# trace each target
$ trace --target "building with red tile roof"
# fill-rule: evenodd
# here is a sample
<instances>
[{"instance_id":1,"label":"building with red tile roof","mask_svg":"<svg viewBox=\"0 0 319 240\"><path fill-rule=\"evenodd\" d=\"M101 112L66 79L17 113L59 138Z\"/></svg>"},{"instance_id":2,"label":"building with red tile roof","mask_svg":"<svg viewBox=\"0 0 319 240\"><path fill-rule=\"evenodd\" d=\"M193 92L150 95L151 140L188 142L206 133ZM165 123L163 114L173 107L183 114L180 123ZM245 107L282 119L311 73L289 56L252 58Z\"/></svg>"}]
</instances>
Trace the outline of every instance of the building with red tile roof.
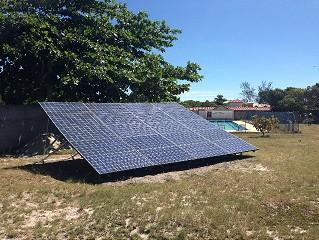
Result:
<instances>
[{"instance_id":1,"label":"building with red tile roof","mask_svg":"<svg viewBox=\"0 0 319 240\"><path fill-rule=\"evenodd\" d=\"M245 117L249 114L253 114L259 112L267 112L271 111L271 106L267 104L247 103L242 102L244 101L238 100L229 100L227 106L213 107L197 107L189 108L189 110L198 114L204 118L207 119L225 119L234 120L245 119Z\"/></svg>"}]
</instances>

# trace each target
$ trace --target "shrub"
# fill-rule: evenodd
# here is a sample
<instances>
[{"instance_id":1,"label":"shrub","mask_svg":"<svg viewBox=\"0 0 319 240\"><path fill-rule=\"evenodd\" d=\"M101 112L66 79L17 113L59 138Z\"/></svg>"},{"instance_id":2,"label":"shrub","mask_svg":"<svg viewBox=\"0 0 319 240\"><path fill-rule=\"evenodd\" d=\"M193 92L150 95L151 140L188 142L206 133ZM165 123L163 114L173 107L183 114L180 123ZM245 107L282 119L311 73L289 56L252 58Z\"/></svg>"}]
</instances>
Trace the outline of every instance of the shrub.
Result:
<instances>
[{"instance_id":1,"label":"shrub","mask_svg":"<svg viewBox=\"0 0 319 240\"><path fill-rule=\"evenodd\" d=\"M256 129L262 133L262 136L266 135L265 134L265 132L271 132L273 128L277 126L279 122L278 118L271 116L270 118L255 116L253 116L252 121L253 124Z\"/></svg>"}]
</instances>

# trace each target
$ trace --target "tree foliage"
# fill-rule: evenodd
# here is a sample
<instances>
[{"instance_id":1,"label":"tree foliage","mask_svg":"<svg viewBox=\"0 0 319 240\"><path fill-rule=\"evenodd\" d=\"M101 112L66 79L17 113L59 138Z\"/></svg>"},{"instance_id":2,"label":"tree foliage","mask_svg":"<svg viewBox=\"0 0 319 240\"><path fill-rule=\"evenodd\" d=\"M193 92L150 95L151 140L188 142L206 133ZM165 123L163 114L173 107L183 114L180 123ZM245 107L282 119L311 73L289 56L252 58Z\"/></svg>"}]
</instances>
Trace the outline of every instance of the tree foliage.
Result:
<instances>
[{"instance_id":1,"label":"tree foliage","mask_svg":"<svg viewBox=\"0 0 319 240\"><path fill-rule=\"evenodd\" d=\"M273 89L272 84L272 82L262 81L260 85L258 87L258 93L266 91L269 91Z\"/></svg>"},{"instance_id":2,"label":"tree foliage","mask_svg":"<svg viewBox=\"0 0 319 240\"><path fill-rule=\"evenodd\" d=\"M319 83L309 87L305 88L300 88L288 87L285 89L273 88L271 82L267 82L263 81L259 87L258 85L258 95L255 90L248 82L244 82L241 84L242 94L243 97L246 102L255 99L260 103L266 104L270 104L273 111L292 111L299 112L315 110L319 110Z\"/></svg>"},{"instance_id":3,"label":"tree foliage","mask_svg":"<svg viewBox=\"0 0 319 240\"><path fill-rule=\"evenodd\" d=\"M306 89L289 87L285 89L278 89L278 88L265 91L259 93L259 103L266 103L271 105L274 111L292 111L301 112L311 110L317 110L319 106L319 83L311 87L307 87Z\"/></svg>"},{"instance_id":4,"label":"tree foliage","mask_svg":"<svg viewBox=\"0 0 319 240\"><path fill-rule=\"evenodd\" d=\"M225 104L227 100L223 95L219 94L220 95L217 95L215 99L214 100L214 101L217 106L221 106L225 105Z\"/></svg>"},{"instance_id":5,"label":"tree foliage","mask_svg":"<svg viewBox=\"0 0 319 240\"><path fill-rule=\"evenodd\" d=\"M316 84L312 86L307 87L305 91L305 98L307 106L307 110L319 110L319 83Z\"/></svg>"},{"instance_id":6,"label":"tree foliage","mask_svg":"<svg viewBox=\"0 0 319 240\"><path fill-rule=\"evenodd\" d=\"M196 107L216 107L216 105L214 101L210 101L208 100L201 102L203 101L187 100L180 103L185 107L189 108Z\"/></svg>"},{"instance_id":7,"label":"tree foliage","mask_svg":"<svg viewBox=\"0 0 319 240\"><path fill-rule=\"evenodd\" d=\"M257 130L261 132L263 136L264 136L266 132L271 132L274 127L278 125L279 121L278 118L277 118L273 116L269 118L263 117L262 117L255 115L254 117L253 115L252 121L253 125Z\"/></svg>"},{"instance_id":8,"label":"tree foliage","mask_svg":"<svg viewBox=\"0 0 319 240\"><path fill-rule=\"evenodd\" d=\"M257 97L256 98L257 102L260 102L261 95L265 92L268 92L272 90L273 89L272 84L272 82L262 81L260 85L258 87L258 93L256 95Z\"/></svg>"},{"instance_id":9,"label":"tree foliage","mask_svg":"<svg viewBox=\"0 0 319 240\"><path fill-rule=\"evenodd\" d=\"M189 82L197 82L202 78L197 72L201 69L197 64L188 62L185 67L175 66L166 61L162 55L166 48L171 47L180 30L170 28L164 21L152 21L146 12L134 13L128 10L127 6L112 0L88 0L84 1L70 0L8 0L0 2L0 98L6 104L16 104L31 103L37 101L55 101L114 102L137 101L173 101L178 100L178 95L190 89Z\"/></svg>"},{"instance_id":10,"label":"tree foliage","mask_svg":"<svg viewBox=\"0 0 319 240\"><path fill-rule=\"evenodd\" d=\"M214 107L226 105L227 100L223 95L219 94L214 99L214 101L208 101L210 100L203 101L201 101L187 100L180 103L185 107L189 108L196 107Z\"/></svg>"},{"instance_id":11,"label":"tree foliage","mask_svg":"<svg viewBox=\"0 0 319 240\"><path fill-rule=\"evenodd\" d=\"M240 86L241 90L242 100L245 102L253 102L255 101L257 96L255 92L255 89L248 83L250 82L245 81L243 82L242 82Z\"/></svg>"}]
</instances>

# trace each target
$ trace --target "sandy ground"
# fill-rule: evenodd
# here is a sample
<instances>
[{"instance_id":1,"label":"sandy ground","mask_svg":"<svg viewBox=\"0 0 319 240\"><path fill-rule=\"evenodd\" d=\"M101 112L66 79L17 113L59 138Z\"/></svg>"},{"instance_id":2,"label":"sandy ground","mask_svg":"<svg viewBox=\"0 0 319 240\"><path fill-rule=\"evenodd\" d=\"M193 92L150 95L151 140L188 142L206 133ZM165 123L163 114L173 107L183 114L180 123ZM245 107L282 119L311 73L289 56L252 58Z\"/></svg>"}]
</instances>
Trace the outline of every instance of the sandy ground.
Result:
<instances>
[{"instance_id":1,"label":"sandy ground","mask_svg":"<svg viewBox=\"0 0 319 240\"><path fill-rule=\"evenodd\" d=\"M265 172L272 171L264 166L260 164L249 163L244 160L236 160L238 161L219 163L212 165L180 171L176 171L161 173L154 175L148 175L141 177L136 177L122 181L103 183L109 185L118 185L138 183L162 183L166 181L175 180L180 180L190 175L195 175L204 176L209 173L215 171L223 170L230 171L241 171L248 172L252 171Z\"/></svg>"}]
</instances>

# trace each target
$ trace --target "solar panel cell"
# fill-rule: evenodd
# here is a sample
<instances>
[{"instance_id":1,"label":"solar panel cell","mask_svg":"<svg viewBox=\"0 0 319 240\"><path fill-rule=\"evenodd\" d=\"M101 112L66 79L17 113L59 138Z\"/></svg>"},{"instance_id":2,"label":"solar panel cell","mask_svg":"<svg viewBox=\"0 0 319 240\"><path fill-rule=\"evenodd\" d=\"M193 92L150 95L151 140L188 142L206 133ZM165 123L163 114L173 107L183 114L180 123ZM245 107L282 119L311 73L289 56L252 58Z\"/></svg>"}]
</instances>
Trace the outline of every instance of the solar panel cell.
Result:
<instances>
[{"instance_id":1,"label":"solar panel cell","mask_svg":"<svg viewBox=\"0 0 319 240\"><path fill-rule=\"evenodd\" d=\"M188 144L201 142L205 142L205 139L199 135L193 133L193 132L187 130L183 132L176 132L168 134L162 135L171 142L178 143L178 145L183 145Z\"/></svg>"},{"instance_id":2,"label":"solar panel cell","mask_svg":"<svg viewBox=\"0 0 319 240\"><path fill-rule=\"evenodd\" d=\"M176 146L169 146L171 147L157 148L145 149L140 151L143 155L147 156L151 161L157 164L165 164L183 161L190 160L192 159L192 156L188 153L180 148Z\"/></svg>"},{"instance_id":3,"label":"solar panel cell","mask_svg":"<svg viewBox=\"0 0 319 240\"><path fill-rule=\"evenodd\" d=\"M229 138L231 139L227 139L227 141L216 141L216 144L221 147L227 150L227 154L232 154L240 152L242 152L253 151L257 149L252 145L245 142L240 139L240 142L238 138Z\"/></svg>"},{"instance_id":4,"label":"solar panel cell","mask_svg":"<svg viewBox=\"0 0 319 240\"><path fill-rule=\"evenodd\" d=\"M100 151L95 153L90 152L87 159L92 165L100 174L114 172L122 171L126 170L131 169L141 168L153 165L155 164L143 155L138 152L134 151L125 151L121 152L115 151L110 152L108 151Z\"/></svg>"},{"instance_id":5,"label":"solar panel cell","mask_svg":"<svg viewBox=\"0 0 319 240\"><path fill-rule=\"evenodd\" d=\"M121 123L123 124L113 125L112 124L112 129L115 133L121 137L139 136L150 135L155 134L154 130L150 127L140 122L135 122L133 123L131 122L127 124Z\"/></svg>"},{"instance_id":6,"label":"solar panel cell","mask_svg":"<svg viewBox=\"0 0 319 240\"><path fill-rule=\"evenodd\" d=\"M225 134L225 131L224 131L219 128L215 129L201 129L193 131L197 134L198 134L207 140L213 142L226 139L234 138L236 137L231 134Z\"/></svg>"},{"instance_id":7,"label":"solar panel cell","mask_svg":"<svg viewBox=\"0 0 319 240\"><path fill-rule=\"evenodd\" d=\"M169 141L160 135L148 135L144 136L138 136L123 138L124 141L128 144L132 146L137 149L146 149L153 148L164 147L173 145L173 143Z\"/></svg>"},{"instance_id":8,"label":"solar panel cell","mask_svg":"<svg viewBox=\"0 0 319 240\"><path fill-rule=\"evenodd\" d=\"M167 120L169 121L163 122L155 121L147 122L148 127L149 126L157 132L164 134L180 132L188 131L188 129L175 121L171 120Z\"/></svg>"},{"instance_id":9,"label":"solar panel cell","mask_svg":"<svg viewBox=\"0 0 319 240\"><path fill-rule=\"evenodd\" d=\"M215 144L208 142L203 142L199 143L195 143L181 146L182 149L189 152L192 155L193 159L206 158L210 157L214 157L228 154L226 150L227 149L224 149Z\"/></svg>"}]
</instances>

